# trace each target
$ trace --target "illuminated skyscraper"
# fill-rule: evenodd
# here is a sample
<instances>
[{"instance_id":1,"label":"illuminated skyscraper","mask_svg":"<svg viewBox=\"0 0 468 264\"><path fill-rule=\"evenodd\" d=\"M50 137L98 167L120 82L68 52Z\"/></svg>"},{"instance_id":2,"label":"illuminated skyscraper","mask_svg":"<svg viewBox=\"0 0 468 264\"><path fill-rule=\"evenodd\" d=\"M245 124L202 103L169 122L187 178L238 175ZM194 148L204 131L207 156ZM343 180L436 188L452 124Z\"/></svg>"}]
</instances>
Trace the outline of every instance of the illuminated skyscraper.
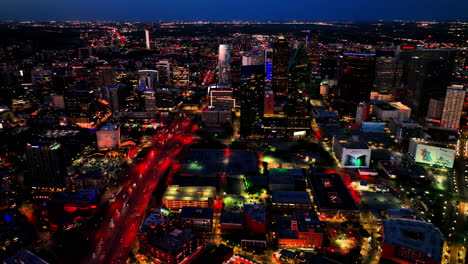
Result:
<instances>
[{"instance_id":1,"label":"illuminated skyscraper","mask_svg":"<svg viewBox=\"0 0 468 264\"><path fill-rule=\"evenodd\" d=\"M272 85L272 89L276 96L287 96L288 90L288 69L290 57L290 50L288 44L286 40L283 36L280 36L277 41L273 45L273 56L272 60L273 62Z\"/></svg>"},{"instance_id":2,"label":"illuminated skyscraper","mask_svg":"<svg viewBox=\"0 0 468 264\"><path fill-rule=\"evenodd\" d=\"M146 49L150 50L152 48L151 45L152 41L153 33L152 29L145 29L145 37Z\"/></svg>"},{"instance_id":3,"label":"illuminated skyscraper","mask_svg":"<svg viewBox=\"0 0 468 264\"><path fill-rule=\"evenodd\" d=\"M230 45L225 44L221 44L219 47L218 60L218 69L219 85L230 85L231 83L231 78L230 57Z\"/></svg>"},{"instance_id":4,"label":"illuminated skyscraper","mask_svg":"<svg viewBox=\"0 0 468 264\"><path fill-rule=\"evenodd\" d=\"M159 86L158 83L159 78L158 77L158 71L154 70L142 70L138 71L138 78L139 86L141 87L145 87L146 89L153 90Z\"/></svg>"},{"instance_id":5,"label":"illuminated skyscraper","mask_svg":"<svg viewBox=\"0 0 468 264\"><path fill-rule=\"evenodd\" d=\"M443 111L442 112L441 127L451 129L457 130L459 128L461 116L465 99L466 92L463 85L453 85L448 88L446 94Z\"/></svg>"}]
</instances>

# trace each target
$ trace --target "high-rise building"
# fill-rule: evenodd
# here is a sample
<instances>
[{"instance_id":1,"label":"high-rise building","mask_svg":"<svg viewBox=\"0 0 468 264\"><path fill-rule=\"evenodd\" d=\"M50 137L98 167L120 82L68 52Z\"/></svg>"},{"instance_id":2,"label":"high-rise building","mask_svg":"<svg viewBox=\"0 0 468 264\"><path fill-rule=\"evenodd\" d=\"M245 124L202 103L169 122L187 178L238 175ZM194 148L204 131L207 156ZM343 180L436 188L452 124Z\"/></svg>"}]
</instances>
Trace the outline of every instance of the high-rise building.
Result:
<instances>
[{"instance_id":1,"label":"high-rise building","mask_svg":"<svg viewBox=\"0 0 468 264\"><path fill-rule=\"evenodd\" d=\"M373 87L375 74L375 54L349 53L344 53L340 69L338 88L338 97L347 101L358 102L369 100L371 91Z\"/></svg>"},{"instance_id":2,"label":"high-rise building","mask_svg":"<svg viewBox=\"0 0 468 264\"><path fill-rule=\"evenodd\" d=\"M287 115L290 116L307 116L310 110L309 103L312 94L318 94L318 87L314 87L317 91L313 91L311 84L311 76L312 74L311 65L305 49L301 42L295 50L292 56L288 67L289 77Z\"/></svg>"},{"instance_id":3,"label":"high-rise building","mask_svg":"<svg viewBox=\"0 0 468 264\"><path fill-rule=\"evenodd\" d=\"M440 121L442 117L442 113L444 106L444 99L437 99L431 98L429 102L428 110L426 119L431 121L436 120Z\"/></svg>"},{"instance_id":4,"label":"high-rise building","mask_svg":"<svg viewBox=\"0 0 468 264\"><path fill-rule=\"evenodd\" d=\"M145 29L145 39L146 49L150 50L152 45L151 45L153 41L153 30L151 29Z\"/></svg>"},{"instance_id":5,"label":"high-rise building","mask_svg":"<svg viewBox=\"0 0 468 264\"><path fill-rule=\"evenodd\" d=\"M122 84L118 84L116 85L107 85L102 87L102 91L104 99L108 100L111 106L111 109L113 113L119 112L120 110L124 108L125 104L125 100L127 93L126 86Z\"/></svg>"},{"instance_id":6,"label":"high-rise building","mask_svg":"<svg viewBox=\"0 0 468 264\"><path fill-rule=\"evenodd\" d=\"M53 94L51 94L45 98L46 103L47 103L52 107L56 109L65 109L65 100L63 95Z\"/></svg>"},{"instance_id":7,"label":"high-rise building","mask_svg":"<svg viewBox=\"0 0 468 264\"><path fill-rule=\"evenodd\" d=\"M408 61L405 68L404 73L405 78L404 83L407 88L408 93L403 102L411 108L414 117L418 119L424 118L427 114L429 102L431 98L444 98L447 88L450 84L454 66L455 50L447 49L415 49L405 54Z\"/></svg>"},{"instance_id":8,"label":"high-rise building","mask_svg":"<svg viewBox=\"0 0 468 264\"><path fill-rule=\"evenodd\" d=\"M219 47L218 60L218 69L219 85L230 85L231 83L231 78L230 57L230 45L225 44L221 44Z\"/></svg>"},{"instance_id":9,"label":"high-rise building","mask_svg":"<svg viewBox=\"0 0 468 264\"><path fill-rule=\"evenodd\" d=\"M56 142L48 141L40 141L26 145L25 178L25 182L26 186L35 187L60 188L64 186L65 182L66 170L67 165L65 155L65 151L62 145Z\"/></svg>"},{"instance_id":10,"label":"high-rise building","mask_svg":"<svg viewBox=\"0 0 468 264\"><path fill-rule=\"evenodd\" d=\"M160 86L166 87L171 85L171 64L166 60L162 60L164 61L159 61L156 65L156 69L158 72L158 77Z\"/></svg>"},{"instance_id":11,"label":"high-rise building","mask_svg":"<svg viewBox=\"0 0 468 264\"><path fill-rule=\"evenodd\" d=\"M104 149L115 148L120 146L120 129L121 128L116 125L106 125L108 126L104 126L96 132L98 149Z\"/></svg>"},{"instance_id":12,"label":"high-rise building","mask_svg":"<svg viewBox=\"0 0 468 264\"><path fill-rule=\"evenodd\" d=\"M235 106L236 101L233 97L233 90L232 88L222 87L218 87L214 86L208 88L209 104L209 106L218 106L234 108Z\"/></svg>"},{"instance_id":13,"label":"high-rise building","mask_svg":"<svg viewBox=\"0 0 468 264\"><path fill-rule=\"evenodd\" d=\"M140 87L144 87L149 90L155 90L155 88L159 87L159 80L158 75L159 77L158 71L154 70L141 70L139 71L138 72L138 79L139 85Z\"/></svg>"},{"instance_id":14,"label":"high-rise building","mask_svg":"<svg viewBox=\"0 0 468 264\"><path fill-rule=\"evenodd\" d=\"M277 40L273 45L273 50L272 61L273 65L272 82L272 89L276 96L287 96L288 92L288 69L290 58L290 51L289 46L284 36L280 36Z\"/></svg>"},{"instance_id":15,"label":"high-rise building","mask_svg":"<svg viewBox=\"0 0 468 264\"><path fill-rule=\"evenodd\" d=\"M241 110L240 133L242 137L247 137L256 134L260 134L261 130L264 105L263 98L264 100L264 88L265 84L264 65L252 65L250 66L242 66L241 73Z\"/></svg>"},{"instance_id":16,"label":"high-rise building","mask_svg":"<svg viewBox=\"0 0 468 264\"><path fill-rule=\"evenodd\" d=\"M92 95L91 91L85 90L72 90L70 91L65 91L64 98L65 108L67 111L74 112L87 112L91 104L93 97L93 93Z\"/></svg>"},{"instance_id":17,"label":"high-rise building","mask_svg":"<svg viewBox=\"0 0 468 264\"><path fill-rule=\"evenodd\" d=\"M274 97L274 93L270 89L266 89L265 91L264 98L264 115L273 115L274 113L274 103L275 105Z\"/></svg>"},{"instance_id":18,"label":"high-rise building","mask_svg":"<svg viewBox=\"0 0 468 264\"><path fill-rule=\"evenodd\" d=\"M398 87L400 85L403 68L402 65L395 56L395 52L392 50L377 50L376 53L375 79L374 86L375 84L375 90L380 93L390 93L394 87Z\"/></svg>"},{"instance_id":19,"label":"high-rise building","mask_svg":"<svg viewBox=\"0 0 468 264\"><path fill-rule=\"evenodd\" d=\"M444 103L444 107L442 112L441 127L451 129L457 130L459 128L461 116L465 99L466 90L465 90L463 85L451 85L447 90Z\"/></svg>"}]
</instances>

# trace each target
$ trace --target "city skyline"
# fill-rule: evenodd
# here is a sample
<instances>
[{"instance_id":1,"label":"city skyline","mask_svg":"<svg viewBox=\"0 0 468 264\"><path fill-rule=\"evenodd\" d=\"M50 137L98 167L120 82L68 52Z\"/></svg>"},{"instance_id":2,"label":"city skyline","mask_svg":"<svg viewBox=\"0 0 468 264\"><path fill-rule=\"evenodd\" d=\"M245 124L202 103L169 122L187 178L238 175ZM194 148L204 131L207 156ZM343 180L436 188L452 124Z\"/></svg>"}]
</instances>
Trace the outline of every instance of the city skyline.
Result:
<instances>
[{"instance_id":1,"label":"city skyline","mask_svg":"<svg viewBox=\"0 0 468 264\"><path fill-rule=\"evenodd\" d=\"M286 2L277 0L269 1L258 0L254 1L241 0L232 5L227 2L211 0L203 0L194 2L178 1L165 2L157 1L140 0L129 2L120 0L116 1L104 0L99 2L87 0L77 2L50 0L44 1L20 0L22 1L7 2L0 4L0 20L6 20L23 21L27 20L44 21L66 21L70 20L91 21L193 21L201 20L210 21L230 21L234 20L247 21L341 21L412 20L440 20L447 21L468 20L468 3L454 0L437 3L433 1L409 1L397 0L390 3L370 2L364 0L352 1L337 0L331 1L316 0L312 1L296 0Z\"/></svg>"}]
</instances>

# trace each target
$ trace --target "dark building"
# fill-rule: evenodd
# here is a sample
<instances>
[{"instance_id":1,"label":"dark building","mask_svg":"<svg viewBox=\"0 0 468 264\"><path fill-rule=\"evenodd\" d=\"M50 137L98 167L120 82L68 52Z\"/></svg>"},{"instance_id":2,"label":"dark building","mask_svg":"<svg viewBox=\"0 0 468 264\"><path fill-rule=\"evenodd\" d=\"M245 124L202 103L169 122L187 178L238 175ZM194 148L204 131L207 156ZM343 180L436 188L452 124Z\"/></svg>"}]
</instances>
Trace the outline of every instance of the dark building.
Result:
<instances>
[{"instance_id":1,"label":"dark building","mask_svg":"<svg viewBox=\"0 0 468 264\"><path fill-rule=\"evenodd\" d=\"M288 44L286 40L283 36L280 36L277 41L273 45L273 62L272 85L272 89L276 95L282 96L286 96L288 93L288 69L290 58L290 50Z\"/></svg>"},{"instance_id":2,"label":"dark building","mask_svg":"<svg viewBox=\"0 0 468 264\"><path fill-rule=\"evenodd\" d=\"M390 93L395 87L399 87L401 83L401 78L403 69L402 64L395 56L395 51L391 50L376 50L376 57L375 80L375 90L380 93Z\"/></svg>"},{"instance_id":3,"label":"dark building","mask_svg":"<svg viewBox=\"0 0 468 264\"><path fill-rule=\"evenodd\" d=\"M60 188L64 186L66 173L66 169L65 150L61 144L51 141L43 141L34 143L27 144L26 149L25 174L25 184L32 187L37 187Z\"/></svg>"},{"instance_id":4,"label":"dark building","mask_svg":"<svg viewBox=\"0 0 468 264\"><path fill-rule=\"evenodd\" d=\"M65 91L64 97L65 109L66 111L71 112L77 112L84 113L88 111L94 96L93 95L90 91L86 90L72 90L70 91Z\"/></svg>"},{"instance_id":5,"label":"dark building","mask_svg":"<svg viewBox=\"0 0 468 264\"><path fill-rule=\"evenodd\" d=\"M102 87L102 91L104 99L108 100L109 104L110 102L112 112L114 113L118 112L122 109L123 109L125 105L125 101L127 93L126 86L121 84L116 84L118 85L107 85Z\"/></svg>"},{"instance_id":6,"label":"dark building","mask_svg":"<svg viewBox=\"0 0 468 264\"><path fill-rule=\"evenodd\" d=\"M140 250L145 253L157 259L163 263L172 264L181 263L187 260L186 258L195 252L201 244L201 240L200 237L194 234L191 229L186 229L182 230L176 229L168 233L167 233L153 237L148 235L147 241L140 242Z\"/></svg>"},{"instance_id":7,"label":"dark building","mask_svg":"<svg viewBox=\"0 0 468 264\"><path fill-rule=\"evenodd\" d=\"M442 98L446 95L447 88L450 84L452 74L454 68L455 50L447 49L435 49L431 50L425 49L416 49L406 53L403 59L408 61L405 70L405 85L408 93L403 102L412 109L412 114L417 120L425 117L428 111L429 102L431 98L438 99Z\"/></svg>"},{"instance_id":8,"label":"dark building","mask_svg":"<svg viewBox=\"0 0 468 264\"><path fill-rule=\"evenodd\" d=\"M241 88L241 110L240 133L242 137L249 137L257 134L261 134L262 119L264 111L264 81L265 77L263 65L253 65L249 66L242 66L241 83L242 83Z\"/></svg>"},{"instance_id":9,"label":"dark building","mask_svg":"<svg viewBox=\"0 0 468 264\"><path fill-rule=\"evenodd\" d=\"M309 107L309 100L312 94L318 94L318 87L315 87L315 92L311 84L311 65L305 49L301 43L295 50L288 67L289 76L288 97L287 116L307 116L310 110Z\"/></svg>"},{"instance_id":10,"label":"dark building","mask_svg":"<svg viewBox=\"0 0 468 264\"><path fill-rule=\"evenodd\" d=\"M344 53L340 68L338 88L338 97L347 101L358 102L370 100L370 93L373 88L375 73L375 54L348 53Z\"/></svg>"}]
</instances>

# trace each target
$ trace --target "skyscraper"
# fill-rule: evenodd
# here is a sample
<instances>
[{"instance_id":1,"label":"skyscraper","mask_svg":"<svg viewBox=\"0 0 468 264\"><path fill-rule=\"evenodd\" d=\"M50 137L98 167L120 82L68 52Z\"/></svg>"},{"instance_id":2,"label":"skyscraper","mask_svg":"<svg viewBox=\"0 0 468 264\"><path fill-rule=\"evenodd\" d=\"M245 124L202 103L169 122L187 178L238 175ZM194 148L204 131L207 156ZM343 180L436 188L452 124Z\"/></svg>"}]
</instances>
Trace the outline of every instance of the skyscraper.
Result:
<instances>
[{"instance_id":1,"label":"skyscraper","mask_svg":"<svg viewBox=\"0 0 468 264\"><path fill-rule=\"evenodd\" d=\"M290 50L287 42L284 36L280 36L277 40L273 45L273 54L272 61L273 65L272 82L272 89L276 96L287 96L288 92L288 69L290 57Z\"/></svg>"},{"instance_id":2,"label":"skyscraper","mask_svg":"<svg viewBox=\"0 0 468 264\"><path fill-rule=\"evenodd\" d=\"M375 90L380 93L390 93L394 88L399 86L401 81L402 70L402 65L395 56L395 52L392 50L377 50L376 55L375 80L374 84L375 86Z\"/></svg>"},{"instance_id":3,"label":"skyscraper","mask_svg":"<svg viewBox=\"0 0 468 264\"><path fill-rule=\"evenodd\" d=\"M466 92L463 85L451 85L447 90L444 103L444 107L442 112L441 127L455 130L459 129L461 116L465 99Z\"/></svg>"},{"instance_id":4,"label":"skyscraper","mask_svg":"<svg viewBox=\"0 0 468 264\"><path fill-rule=\"evenodd\" d=\"M63 146L56 142L41 141L36 143L27 144L26 148L25 177L25 184L32 187L46 187L50 188L63 187L65 182L66 170L66 161L64 157L65 153Z\"/></svg>"},{"instance_id":5,"label":"skyscraper","mask_svg":"<svg viewBox=\"0 0 468 264\"><path fill-rule=\"evenodd\" d=\"M109 104L110 102L112 112L115 113L124 108L126 95L127 95L126 86L121 84L116 84L118 85L107 85L102 87L102 91L104 99L108 100Z\"/></svg>"},{"instance_id":6,"label":"skyscraper","mask_svg":"<svg viewBox=\"0 0 468 264\"><path fill-rule=\"evenodd\" d=\"M264 65L253 65L249 66L242 66L241 73L241 97L242 95L241 107L240 133L242 137L248 137L256 134L260 134L261 131L262 119L264 111L264 81L265 77L264 70Z\"/></svg>"},{"instance_id":7,"label":"skyscraper","mask_svg":"<svg viewBox=\"0 0 468 264\"><path fill-rule=\"evenodd\" d=\"M288 103L287 110L288 116L303 116L308 115L309 111L309 101L313 92L315 94L312 90L311 83L311 65L305 49L301 43L295 50L289 64L288 69L289 74L288 97Z\"/></svg>"},{"instance_id":8,"label":"skyscraper","mask_svg":"<svg viewBox=\"0 0 468 264\"><path fill-rule=\"evenodd\" d=\"M341 99L358 103L362 101L369 101L371 91L373 87L375 74L375 54L349 53L344 53L340 69L338 88L338 95Z\"/></svg>"},{"instance_id":9,"label":"skyscraper","mask_svg":"<svg viewBox=\"0 0 468 264\"><path fill-rule=\"evenodd\" d=\"M153 33L153 30L151 29L145 29L145 37L146 49L150 50L152 48L151 46L153 35L152 37Z\"/></svg>"},{"instance_id":10,"label":"skyscraper","mask_svg":"<svg viewBox=\"0 0 468 264\"><path fill-rule=\"evenodd\" d=\"M219 85L230 85L231 83L231 78L230 57L230 45L225 44L221 44L219 47L218 60L218 69Z\"/></svg>"},{"instance_id":11,"label":"skyscraper","mask_svg":"<svg viewBox=\"0 0 468 264\"><path fill-rule=\"evenodd\" d=\"M155 90L155 88L159 87L159 76L158 71L154 70L141 70L139 71L138 72L138 79L139 85L140 87L144 87L149 90Z\"/></svg>"},{"instance_id":12,"label":"skyscraper","mask_svg":"<svg viewBox=\"0 0 468 264\"><path fill-rule=\"evenodd\" d=\"M431 98L443 98L450 83L454 66L455 50L447 49L416 49L408 52L408 62L405 67L404 74L405 78L404 83L407 88L408 93L403 102L410 107L415 118L420 119L424 118L428 111L429 102Z\"/></svg>"}]
</instances>

